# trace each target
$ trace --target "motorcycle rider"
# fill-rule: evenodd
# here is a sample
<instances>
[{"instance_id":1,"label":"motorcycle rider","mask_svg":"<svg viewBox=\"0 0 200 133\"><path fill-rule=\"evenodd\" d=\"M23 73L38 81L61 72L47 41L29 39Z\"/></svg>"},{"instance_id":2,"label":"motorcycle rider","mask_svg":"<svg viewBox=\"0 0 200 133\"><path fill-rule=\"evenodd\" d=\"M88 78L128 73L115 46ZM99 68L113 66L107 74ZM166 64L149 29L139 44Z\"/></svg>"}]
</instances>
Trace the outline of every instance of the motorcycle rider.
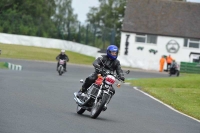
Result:
<instances>
[{"instance_id":1,"label":"motorcycle rider","mask_svg":"<svg viewBox=\"0 0 200 133\"><path fill-rule=\"evenodd\" d=\"M126 80L125 79L124 77L123 70L121 68L120 62L121 61L117 60L118 54L118 47L114 45L111 45L107 47L107 55L102 55L102 57L98 57L93 63L93 65L96 69L97 68L101 69L103 67L108 70L109 70L114 73L115 70L117 74L122 81ZM86 92L87 88L91 86L91 84L95 82L95 81L98 77L98 72L95 68L95 72L90 75L90 76L86 78L84 84L83 83L82 87L78 93L77 97L79 97L82 93ZM115 89L112 87L111 91L113 92L113 96L115 93Z\"/></svg>"},{"instance_id":2,"label":"motorcycle rider","mask_svg":"<svg viewBox=\"0 0 200 133\"><path fill-rule=\"evenodd\" d=\"M64 71L66 72L66 62L70 61L69 60L68 56L65 54L65 50L64 49L60 51L62 52L56 57L57 62L58 60L57 66L57 70L58 72L59 62L60 58L61 60L65 60L63 67L64 67Z\"/></svg>"},{"instance_id":3,"label":"motorcycle rider","mask_svg":"<svg viewBox=\"0 0 200 133\"><path fill-rule=\"evenodd\" d=\"M174 59L171 64L170 70L177 70L177 68L178 66L176 61Z\"/></svg>"}]
</instances>

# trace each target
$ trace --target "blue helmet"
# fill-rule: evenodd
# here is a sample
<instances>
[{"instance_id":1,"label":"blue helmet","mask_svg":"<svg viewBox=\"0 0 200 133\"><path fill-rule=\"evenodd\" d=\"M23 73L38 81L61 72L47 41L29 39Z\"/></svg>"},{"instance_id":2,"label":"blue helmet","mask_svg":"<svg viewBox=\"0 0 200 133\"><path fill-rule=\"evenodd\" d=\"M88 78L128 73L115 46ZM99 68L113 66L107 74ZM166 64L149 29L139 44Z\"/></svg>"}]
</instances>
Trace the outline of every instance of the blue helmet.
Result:
<instances>
[{"instance_id":1,"label":"blue helmet","mask_svg":"<svg viewBox=\"0 0 200 133\"><path fill-rule=\"evenodd\" d=\"M113 60L117 59L118 55L118 47L114 45L111 45L107 47L107 56ZM116 52L116 55L112 55L111 52Z\"/></svg>"}]
</instances>

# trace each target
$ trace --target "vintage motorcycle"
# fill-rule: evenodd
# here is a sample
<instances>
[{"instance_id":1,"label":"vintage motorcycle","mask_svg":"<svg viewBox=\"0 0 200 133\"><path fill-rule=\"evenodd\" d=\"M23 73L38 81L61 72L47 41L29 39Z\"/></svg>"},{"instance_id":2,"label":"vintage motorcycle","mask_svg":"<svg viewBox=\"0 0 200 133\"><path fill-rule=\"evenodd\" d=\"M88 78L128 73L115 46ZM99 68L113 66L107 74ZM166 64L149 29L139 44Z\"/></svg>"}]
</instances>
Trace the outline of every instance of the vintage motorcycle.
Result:
<instances>
[{"instance_id":1,"label":"vintage motorcycle","mask_svg":"<svg viewBox=\"0 0 200 133\"><path fill-rule=\"evenodd\" d=\"M99 116L101 112L106 110L107 108L107 106L110 101L112 97L113 92L111 90L113 84L115 84L116 79L119 81L124 83L124 81L120 80L120 79L117 75L110 73L112 72L103 68L101 69L96 68L99 72L97 80L89 87L85 93L82 93L80 97L77 97L77 92L74 93L74 100L75 100L77 104L77 108L76 112L79 114L83 114L86 110L90 112L90 117L95 119ZM130 71L129 70L124 73L129 74ZM120 85L121 84L117 83L117 87L120 87ZM79 81L82 83L85 81L81 80Z\"/></svg>"},{"instance_id":2,"label":"vintage motorcycle","mask_svg":"<svg viewBox=\"0 0 200 133\"><path fill-rule=\"evenodd\" d=\"M60 59L59 61L58 72L60 76L64 73L64 66L63 66L65 62L65 60Z\"/></svg>"}]
</instances>

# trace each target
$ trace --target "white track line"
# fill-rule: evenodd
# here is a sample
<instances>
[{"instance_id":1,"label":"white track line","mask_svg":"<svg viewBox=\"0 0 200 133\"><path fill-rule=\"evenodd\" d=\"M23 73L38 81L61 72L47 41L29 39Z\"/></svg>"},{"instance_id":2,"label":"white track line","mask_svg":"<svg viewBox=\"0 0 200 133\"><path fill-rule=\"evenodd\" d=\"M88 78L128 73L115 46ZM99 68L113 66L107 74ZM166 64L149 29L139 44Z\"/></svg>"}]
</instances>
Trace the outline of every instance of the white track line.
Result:
<instances>
[{"instance_id":1,"label":"white track line","mask_svg":"<svg viewBox=\"0 0 200 133\"><path fill-rule=\"evenodd\" d=\"M197 119L185 114L181 112L166 104L152 96L144 92L136 87L134 87L132 88L146 95L160 103L164 105L174 111L185 116L190 118L200 123L200 120Z\"/></svg>"}]
</instances>

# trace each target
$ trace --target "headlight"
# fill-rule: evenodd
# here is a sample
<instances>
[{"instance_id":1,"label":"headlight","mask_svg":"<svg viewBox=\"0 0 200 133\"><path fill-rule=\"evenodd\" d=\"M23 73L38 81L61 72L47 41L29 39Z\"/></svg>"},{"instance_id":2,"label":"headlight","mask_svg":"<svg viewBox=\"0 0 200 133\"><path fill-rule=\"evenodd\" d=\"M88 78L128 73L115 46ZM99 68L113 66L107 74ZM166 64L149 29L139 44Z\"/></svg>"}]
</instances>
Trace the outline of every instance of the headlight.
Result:
<instances>
[{"instance_id":1,"label":"headlight","mask_svg":"<svg viewBox=\"0 0 200 133\"><path fill-rule=\"evenodd\" d=\"M105 88L110 88L108 87L110 86L105 84Z\"/></svg>"}]
</instances>

